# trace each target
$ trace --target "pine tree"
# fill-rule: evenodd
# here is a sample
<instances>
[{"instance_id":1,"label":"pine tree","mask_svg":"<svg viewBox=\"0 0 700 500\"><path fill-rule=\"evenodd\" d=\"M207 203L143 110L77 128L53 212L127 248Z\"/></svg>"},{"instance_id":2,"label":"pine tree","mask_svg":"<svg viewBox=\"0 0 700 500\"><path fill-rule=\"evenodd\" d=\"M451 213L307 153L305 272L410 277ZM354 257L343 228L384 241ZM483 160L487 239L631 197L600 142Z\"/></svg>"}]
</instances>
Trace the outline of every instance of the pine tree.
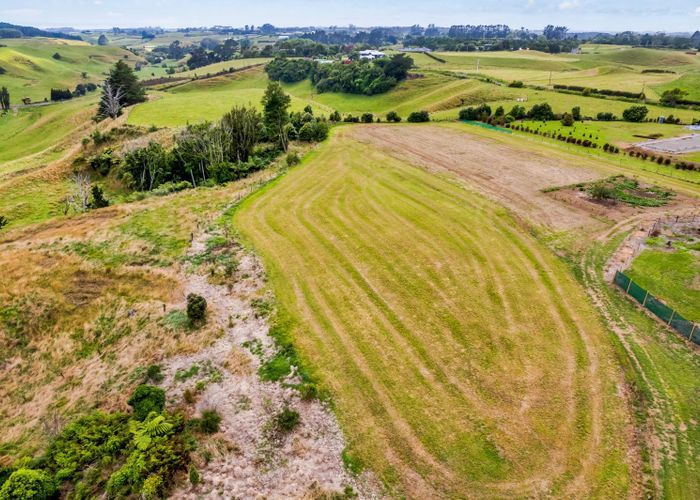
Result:
<instances>
[{"instance_id":1,"label":"pine tree","mask_svg":"<svg viewBox=\"0 0 700 500\"><path fill-rule=\"evenodd\" d=\"M131 68L125 62L120 60L115 65L112 69L108 78L103 86L103 94L105 88L109 87L113 92L120 91L120 95L119 102L122 107L146 101L145 100L145 90ZM110 115L104 107L104 98L101 104L99 114L102 116Z\"/></svg>"}]
</instances>

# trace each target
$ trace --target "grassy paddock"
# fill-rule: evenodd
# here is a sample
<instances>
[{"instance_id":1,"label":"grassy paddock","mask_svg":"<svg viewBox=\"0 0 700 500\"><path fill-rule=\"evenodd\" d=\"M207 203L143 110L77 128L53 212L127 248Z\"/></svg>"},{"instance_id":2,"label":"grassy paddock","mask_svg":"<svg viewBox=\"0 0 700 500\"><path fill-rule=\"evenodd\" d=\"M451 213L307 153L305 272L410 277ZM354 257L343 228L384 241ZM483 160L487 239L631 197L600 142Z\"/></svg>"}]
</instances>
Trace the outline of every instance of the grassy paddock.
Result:
<instances>
[{"instance_id":1,"label":"grassy paddock","mask_svg":"<svg viewBox=\"0 0 700 500\"><path fill-rule=\"evenodd\" d=\"M414 496L458 496L466 491L478 491L488 496L529 496L543 493L607 497L624 496L629 486L622 430L625 414L615 393L615 372L605 336L585 298L564 267L528 235L522 233L503 210L442 177L432 175L344 137L341 129L316 156L244 202L234 214L234 223L263 256L283 315L289 319L289 332L305 361L335 400L338 416L351 444L347 454L353 461L369 465L392 490Z\"/></svg>"}]
</instances>

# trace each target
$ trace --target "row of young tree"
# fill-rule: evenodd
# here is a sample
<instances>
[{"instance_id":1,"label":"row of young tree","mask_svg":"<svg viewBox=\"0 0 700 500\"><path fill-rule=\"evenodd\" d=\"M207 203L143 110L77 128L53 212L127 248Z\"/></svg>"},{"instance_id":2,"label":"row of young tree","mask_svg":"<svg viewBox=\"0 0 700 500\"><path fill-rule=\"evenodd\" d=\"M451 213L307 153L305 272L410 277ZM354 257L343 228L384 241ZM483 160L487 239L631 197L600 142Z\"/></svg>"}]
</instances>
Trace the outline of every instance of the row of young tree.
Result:
<instances>
[{"instance_id":1,"label":"row of young tree","mask_svg":"<svg viewBox=\"0 0 700 500\"><path fill-rule=\"evenodd\" d=\"M409 71L413 64L413 59L401 53L388 58L377 59L371 62L364 60L342 63L320 64L316 62L302 59L277 58L269 63L265 68L271 80L289 83L300 81L309 78L319 92L340 92L356 94L372 95L384 93L393 88L401 81L406 79Z\"/></svg>"},{"instance_id":2,"label":"row of young tree","mask_svg":"<svg viewBox=\"0 0 700 500\"><path fill-rule=\"evenodd\" d=\"M506 125L518 120L549 121L560 120L564 126L572 126L574 122L584 120L581 108L575 105L570 112L556 113L547 102L533 105L528 111L523 105L514 105L508 113L501 105L493 113L491 107L487 104L464 108L459 111L459 119L467 121L480 121L496 125ZM645 120L649 111L646 106L631 106L623 111L623 120L630 122L641 122ZM595 117L600 121L612 121L618 118L610 112L600 112Z\"/></svg>"}]
</instances>

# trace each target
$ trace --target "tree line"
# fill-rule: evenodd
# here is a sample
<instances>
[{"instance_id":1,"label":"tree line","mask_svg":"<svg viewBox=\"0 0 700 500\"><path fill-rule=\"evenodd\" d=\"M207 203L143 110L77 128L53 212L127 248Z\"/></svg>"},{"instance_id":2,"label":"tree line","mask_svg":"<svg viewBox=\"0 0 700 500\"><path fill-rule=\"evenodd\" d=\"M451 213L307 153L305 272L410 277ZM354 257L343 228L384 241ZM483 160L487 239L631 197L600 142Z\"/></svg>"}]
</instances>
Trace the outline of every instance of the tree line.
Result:
<instances>
[{"instance_id":1,"label":"tree line","mask_svg":"<svg viewBox=\"0 0 700 500\"><path fill-rule=\"evenodd\" d=\"M301 59L295 59L277 58L266 65L266 71L271 80L289 83L300 81L309 78L319 92L340 92L356 94L372 95L384 93L393 88L401 81L406 79L409 71L413 64L413 59L401 53L388 58L377 59L371 62L364 60L341 63L319 64L318 62Z\"/></svg>"}]
</instances>

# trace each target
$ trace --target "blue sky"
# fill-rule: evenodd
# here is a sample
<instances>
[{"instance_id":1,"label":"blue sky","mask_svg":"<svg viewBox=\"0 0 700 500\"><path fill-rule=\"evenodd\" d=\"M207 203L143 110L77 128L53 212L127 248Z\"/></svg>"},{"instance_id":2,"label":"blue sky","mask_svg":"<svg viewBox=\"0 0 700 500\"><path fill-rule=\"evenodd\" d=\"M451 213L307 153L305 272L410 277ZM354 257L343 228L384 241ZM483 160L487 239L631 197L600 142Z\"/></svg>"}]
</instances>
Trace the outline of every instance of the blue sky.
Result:
<instances>
[{"instance_id":1,"label":"blue sky","mask_svg":"<svg viewBox=\"0 0 700 500\"><path fill-rule=\"evenodd\" d=\"M700 28L700 0L478 0L355 0L351 1L319 0L246 0L0 0L0 21L44 27L73 26L78 28L119 26L130 27L146 25L168 27L199 26L219 24L238 26L270 22L278 26L301 25L405 25L434 23L441 26L456 24L487 24L504 23L514 27L540 29L546 24L564 24L575 30L619 31L626 29L641 31L694 31Z\"/></svg>"}]
</instances>

